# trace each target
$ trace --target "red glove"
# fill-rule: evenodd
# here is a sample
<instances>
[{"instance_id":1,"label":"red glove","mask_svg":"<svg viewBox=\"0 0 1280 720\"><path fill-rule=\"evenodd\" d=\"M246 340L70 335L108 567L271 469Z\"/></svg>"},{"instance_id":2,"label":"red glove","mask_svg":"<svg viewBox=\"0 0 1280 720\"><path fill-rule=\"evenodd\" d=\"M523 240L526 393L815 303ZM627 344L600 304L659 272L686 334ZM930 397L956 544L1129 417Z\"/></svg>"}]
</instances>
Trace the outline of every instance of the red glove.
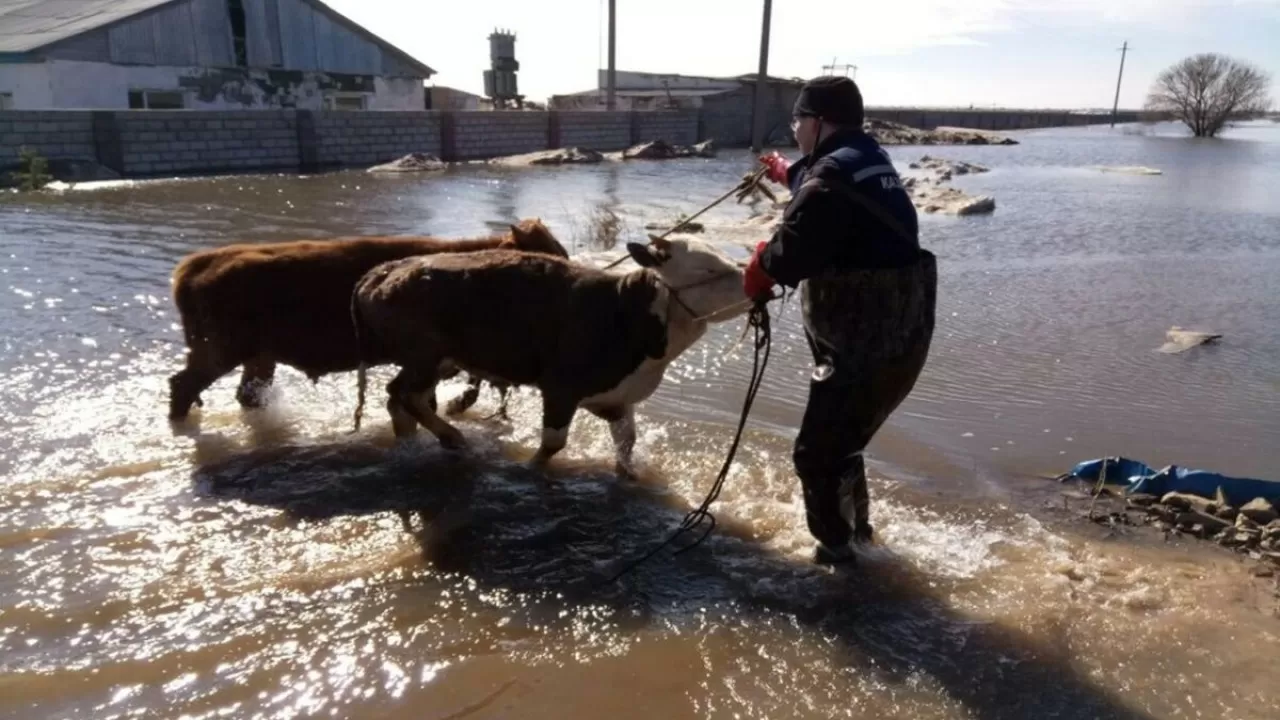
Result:
<instances>
[{"instance_id":1,"label":"red glove","mask_svg":"<svg viewBox=\"0 0 1280 720\"><path fill-rule=\"evenodd\" d=\"M759 161L768 168L766 175L770 180L780 184L786 184L787 178L787 171L792 163L776 151L771 151L770 153L760 156Z\"/></svg>"},{"instance_id":2,"label":"red glove","mask_svg":"<svg viewBox=\"0 0 1280 720\"><path fill-rule=\"evenodd\" d=\"M748 298L754 300L762 296L767 296L775 284L774 280L765 272L760 263L760 258L767 245L766 240L758 243L744 274L744 292Z\"/></svg>"}]
</instances>

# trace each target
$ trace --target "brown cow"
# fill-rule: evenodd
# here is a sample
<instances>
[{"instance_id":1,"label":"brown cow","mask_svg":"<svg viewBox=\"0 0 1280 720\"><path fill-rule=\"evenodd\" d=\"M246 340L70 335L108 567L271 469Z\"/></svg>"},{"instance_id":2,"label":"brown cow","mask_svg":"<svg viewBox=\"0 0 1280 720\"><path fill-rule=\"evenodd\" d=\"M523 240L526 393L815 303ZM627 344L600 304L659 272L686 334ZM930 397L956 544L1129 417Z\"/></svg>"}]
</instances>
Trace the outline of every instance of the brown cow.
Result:
<instances>
[{"instance_id":1,"label":"brown cow","mask_svg":"<svg viewBox=\"0 0 1280 720\"><path fill-rule=\"evenodd\" d=\"M185 368L170 378L170 419L185 419L192 404L201 405L201 393L225 374L243 365L237 398L243 407L259 407L263 388L270 385L277 363L297 368L314 381L325 374L356 369L361 361L351 325L350 303L354 286L366 272L383 262L417 255L460 254L499 248L567 257L567 252L538 218L512 225L508 234L468 240L455 240L430 237L359 237L263 244L236 244L191 254L180 261L173 274L173 296L181 317L188 351Z\"/></svg>"},{"instance_id":2,"label":"brown cow","mask_svg":"<svg viewBox=\"0 0 1280 720\"><path fill-rule=\"evenodd\" d=\"M464 445L460 432L436 414L435 388L442 362L451 363L481 378L537 387L543 396L543 442L533 462L542 464L564 447L571 421L579 406L610 422L620 474L632 477L631 454L635 439L634 405L650 396L662 380L666 366L703 335L709 321L720 322L744 313L749 305L742 292L743 268L704 242L690 237L646 244L628 243L629 254L643 268L620 276L558 258L499 250L412 258L381 264L358 282L351 301L353 321L365 357L400 365L401 371L389 384L387 405L397 437L412 435L420 422L448 448ZM362 363L359 375L359 404L355 418L358 429L368 379Z\"/></svg>"}]
</instances>

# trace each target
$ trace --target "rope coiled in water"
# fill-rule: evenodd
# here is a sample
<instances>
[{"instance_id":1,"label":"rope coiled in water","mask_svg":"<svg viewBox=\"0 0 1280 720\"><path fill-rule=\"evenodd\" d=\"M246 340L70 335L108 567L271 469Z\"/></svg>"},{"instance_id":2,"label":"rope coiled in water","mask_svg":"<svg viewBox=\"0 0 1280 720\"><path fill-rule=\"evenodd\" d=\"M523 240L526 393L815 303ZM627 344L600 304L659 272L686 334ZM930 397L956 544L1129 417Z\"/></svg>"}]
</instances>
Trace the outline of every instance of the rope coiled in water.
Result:
<instances>
[{"instance_id":1,"label":"rope coiled in water","mask_svg":"<svg viewBox=\"0 0 1280 720\"><path fill-rule=\"evenodd\" d=\"M688 513L675 531L661 543L640 557L630 562L606 581L605 585L612 583L653 557L685 533L692 533L702 525L707 525L697 539L675 551L672 555L679 555L692 549L705 540L716 527L716 520L709 508L718 499L739 446L748 416L763 379L771 349L771 321L766 302L774 298L763 298L755 301L748 317L748 327L754 330L754 350L752 370L734 437L724 462L707 495L699 506Z\"/></svg>"}]
</instances>

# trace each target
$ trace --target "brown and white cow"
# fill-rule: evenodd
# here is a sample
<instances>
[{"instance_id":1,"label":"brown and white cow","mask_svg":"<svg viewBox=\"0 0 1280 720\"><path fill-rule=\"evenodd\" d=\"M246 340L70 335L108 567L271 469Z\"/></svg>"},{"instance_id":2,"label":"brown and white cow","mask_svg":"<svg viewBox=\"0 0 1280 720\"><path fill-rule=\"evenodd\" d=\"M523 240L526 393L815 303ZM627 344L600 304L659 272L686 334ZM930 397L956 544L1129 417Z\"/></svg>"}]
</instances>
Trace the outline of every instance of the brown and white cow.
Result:
<instances>
[{"instance_id":1,"label":"brown and white cow","mask_svg":"<svg viewBox=\"0 0 1280 720\"><path fill-rule=\"evenodd\" d=\"M245 408L261 405L261 391L271 383L277 363L297 368L314 381L328 373L355 370L361 361L351 323L350 303L354 286L363 275L380 263L412 256L465 254L498 248L568 257L564 248L539 219L529 219L512 226L507 234L464 240L424 237L352 237L264 244L236 244L194 253L179 261L172 278L174 300L181 317L188 352L185 367L170 378L170 419L184 420L193 404L201 405L200 394L222 376L243 365L237 399ZM378 358L364 357L364 361L378 363Z\"/></svg>"},{"instance_id":2,"label":"brown and white cow","mask_svg":"<svg viewBox=\"0 0 1280 720\"><path fill-rule=\"evenodd\" d=\"M651 395L662 380L666 366L706 333L708 323L729 320L749 309L742 290L743 268L702 240L684 237L649 244L629 243L626 248L641 268L622 276L554 257L497 250L447 256L437 255L388 262L370 271L358 284L352 298L353 321L366 356L399 365L400 372L388 385L388 408L397 437L412 435L420 422L448 448L465 445L461 433L436 413L435 388L443 361L482 378L539 388L543 401L543 439L533 462L542 464L564 447L573 416L579 406L609 422L621 475L632 476L631 454L635 440L634 406ZM354 420L358 429L367 385L363 365L359 375L359 403Z\"/></svg>"}]
</instances>

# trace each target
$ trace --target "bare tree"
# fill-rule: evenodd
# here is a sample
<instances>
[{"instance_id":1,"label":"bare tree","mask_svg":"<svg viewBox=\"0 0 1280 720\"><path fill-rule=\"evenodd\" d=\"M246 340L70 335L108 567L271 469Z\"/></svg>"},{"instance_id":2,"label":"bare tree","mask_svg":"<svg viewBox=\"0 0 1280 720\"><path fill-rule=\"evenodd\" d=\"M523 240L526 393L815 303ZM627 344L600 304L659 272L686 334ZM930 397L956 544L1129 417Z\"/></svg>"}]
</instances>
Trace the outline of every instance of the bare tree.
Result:
<instances>
[{"instance_id":1,"label":"bare tree","mask_svg":"<svg viewBox=\"0 0 1280 720\"><path fill-rule=\"evenodd\" d=\"M1170 115L1186 124L1196 137L1214 137L1230 119L1267 111L1271 104L1267 93L1270 81L1268 74L1255 66L1215 53L1203 53L1186 58L1162 72L1153 85L1146 102L1146 110Z\"/></svg>"}]
</instances>

